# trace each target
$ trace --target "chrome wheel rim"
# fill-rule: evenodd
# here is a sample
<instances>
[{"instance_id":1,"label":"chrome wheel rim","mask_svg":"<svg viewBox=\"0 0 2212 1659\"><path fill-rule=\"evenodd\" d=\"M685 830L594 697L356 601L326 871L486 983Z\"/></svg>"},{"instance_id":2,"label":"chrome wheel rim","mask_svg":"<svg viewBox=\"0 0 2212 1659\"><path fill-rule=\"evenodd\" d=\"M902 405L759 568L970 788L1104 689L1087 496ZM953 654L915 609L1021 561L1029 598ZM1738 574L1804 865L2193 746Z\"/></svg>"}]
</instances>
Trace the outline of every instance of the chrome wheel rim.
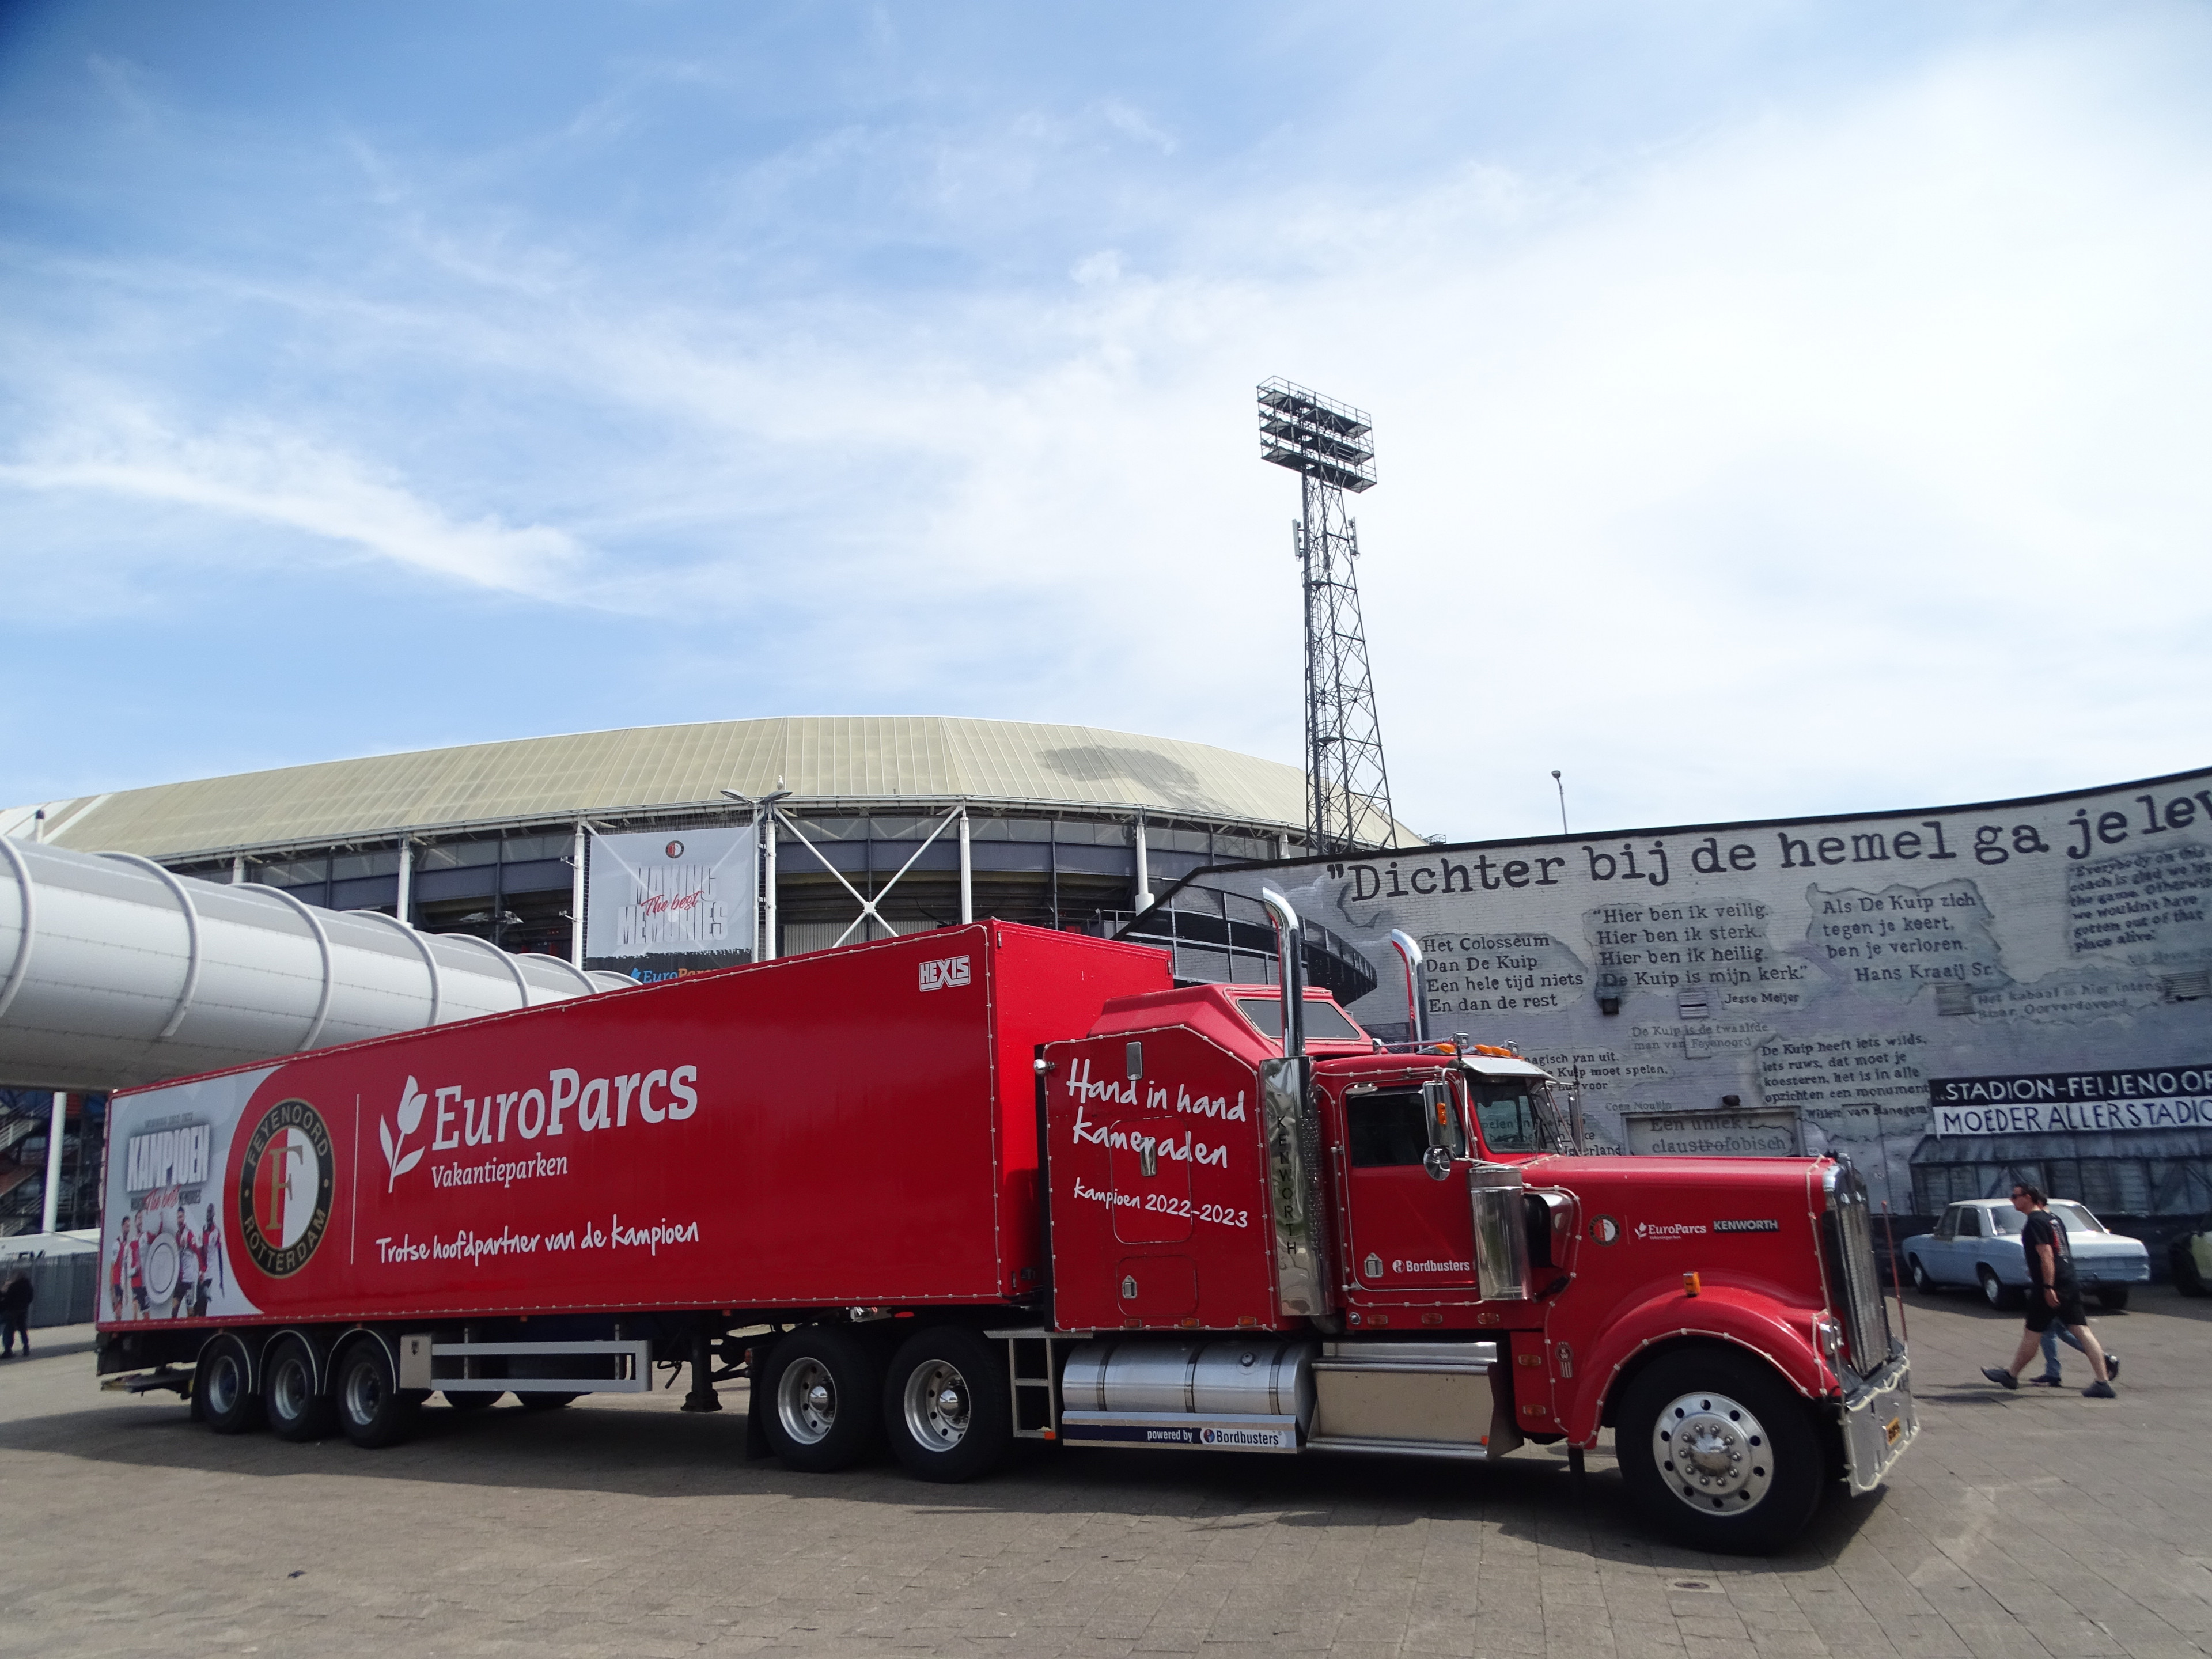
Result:
<instances>
[{"instance_id":1,"label":"chrome wheel rim","mask_svg":"<svg viewBox=\"0 0 2212 1659\"><path fill-rule=\"evenodd\" d=\"M910 1374L904 1388L903 1413L908 1431L916 1445L933 1452L947 1452L957 1448L965 1439L971 1420L971 1397L963 1376L955 1365L942 1360L933 1360L916 1367Z\"/></svg>"},{"instance_id":2,"label":"chrome wheel rim","mask_svg":"<svg viewBox=\"0 0 2212 1659\"><path fill-rule=\"evenodd\" d=\"M825 1438L835 1426L838 1404L836 1382L826 1364L813 1357L799 1358L785 1368L777 1386L776 1407L779 1420L786 1434L797 1444L813 1445Z\"/></svg>"},{"instance_id":3,"label":"chrome wheel rim","mask_svg":"<svg viewBox=\"0 0 2212 1659\"><path fill-rule=\"evenodd\" d=\"M296 1419L306 1413L312 1399L311 1380L305 1362L296 1355L288 1355L278 1361L271 1377L271 1393L277 1416L287 1420Z\"/></svg>"},{"instance_id":4,"label":"chrome wheel rim","mask_svg":"<svg viewBox=\"0 0 2212 1659\"><path fill-rule=\"evenodd\" d=\"M233 1412L243 1393L243 1382L237 1358L226 1351L210 1363L206 1393L206 1402L209 1411L217 1417L226 1417Z\"/></svg>"},{"instance_id":5,"label":"chrome wheel rim","mask_svg":"<svg viewBox=\"0 0 2212 1659\"><path fill-rule=\"evenodd\" d=\"M1742 1514L1757 1507L1770 1490L1772 1480L1772 1449L1757 1417L1741 1403L1719 1393L1693 1393L1677 1397L1661 1411L1653 1439L1654 1459L1670 1492L1699 1513Z\"/></svg>"},{"instance_id":6,"label":"chrome wheel rim","mask_svg":"<svg viewBox=\"0 0 2212 1659\"><path fill-rule=\"evenodd\" d=\"M2002 1292L2000 1282L1994 1274L1984 1273L1980 1280L1985 1300L1992 1308L2001 1304Z\"/></svg>"},{"instance_id":7,"label":"chrome wheel rim","mask_svg":"<svg viewBox=\"0 0 2212 1659\"><path fill-rule=\"evenodd\" d=\"M1930 1279L1923 1264L1916 1258L1911 1264L1911 1276L1916 1290L1925 1291L1930 1287Z\"/></svg>"},{"instance_id":8,"label":"chrome wheel rim","mask_svg":"<svg viewBox=\"0 0 2212 1659\"><path fill-rule=\"evenodd\" d=\"M380 1407L385 1392L378 1368L373 1362L365 1360L349 1368L345 1382L344 1398L348 1415L356 1424L366 1425L374 1421Z\"/></svg>"}]
</instances>

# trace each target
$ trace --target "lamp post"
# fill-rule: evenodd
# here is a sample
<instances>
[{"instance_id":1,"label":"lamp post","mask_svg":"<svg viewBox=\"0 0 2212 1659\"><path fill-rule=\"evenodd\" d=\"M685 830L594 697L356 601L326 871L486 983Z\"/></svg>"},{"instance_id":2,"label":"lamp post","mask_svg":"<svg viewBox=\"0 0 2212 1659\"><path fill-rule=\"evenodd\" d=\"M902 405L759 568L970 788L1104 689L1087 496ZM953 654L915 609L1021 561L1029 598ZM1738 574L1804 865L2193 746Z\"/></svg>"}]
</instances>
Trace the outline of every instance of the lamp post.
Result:
<instances>
[{"instance_id":1,"label":"lamp post","mask_svg":"<svg viewBox=\"0 0 2212 1659\"><path fill-rule=\"evenodd\" d=\"M1562 835L1569 834L1567 815L1564 795L1564 789L1561 770L1555 769L1551 771L1558 793L1562 824Z\"/></svg>"}]
</instances>

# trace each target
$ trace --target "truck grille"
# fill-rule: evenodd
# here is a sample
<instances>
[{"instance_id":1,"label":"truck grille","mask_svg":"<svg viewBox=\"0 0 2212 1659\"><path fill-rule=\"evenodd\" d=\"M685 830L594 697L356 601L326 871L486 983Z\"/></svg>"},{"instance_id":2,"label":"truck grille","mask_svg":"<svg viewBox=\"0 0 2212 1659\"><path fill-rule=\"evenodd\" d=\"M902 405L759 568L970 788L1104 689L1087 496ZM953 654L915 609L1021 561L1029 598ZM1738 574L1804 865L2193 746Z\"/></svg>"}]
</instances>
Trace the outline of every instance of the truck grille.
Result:
<instances>
[{"instance_id":1,"label":"truck grille","mask_svg":"<svg viewBox=\"0 0 2212 1659\"><path fill-rule=\"evenodd\" d=\"M1838 1164L1826 1176L1828 1206L1823 1229L1832 1301L1841 1316L1851 1366L1862 1376L1871 1376L1887 1362L1893 1350L1873 1245L1870 1207L1864 1180L1847 1164Z\"/></svg>"}]
</instances>

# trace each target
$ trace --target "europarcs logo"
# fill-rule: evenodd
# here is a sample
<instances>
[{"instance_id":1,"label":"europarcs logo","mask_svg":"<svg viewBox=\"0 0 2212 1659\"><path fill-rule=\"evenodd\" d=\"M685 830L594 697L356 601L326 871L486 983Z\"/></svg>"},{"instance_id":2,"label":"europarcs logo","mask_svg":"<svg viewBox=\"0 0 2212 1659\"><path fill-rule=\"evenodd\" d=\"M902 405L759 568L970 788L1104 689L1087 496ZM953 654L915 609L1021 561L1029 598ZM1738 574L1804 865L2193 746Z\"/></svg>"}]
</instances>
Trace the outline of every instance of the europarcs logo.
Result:
<instances>
[{"instance_id":1,"label":"europarcs logo","mask_svg":"<svg viewBox=\"0 0 2212 1659\"><path fill-rule=\"evenodd\" d=\"M272 1278L289 1277L305 1265L320 1243L330 1220L334 1180L334 1157L331 1134L319 1111L304 1099L292 1098L276 1103L265 1112L247 1141L237 1191L239 1235L256 1267Z\"/></svg>"}]
</instances>

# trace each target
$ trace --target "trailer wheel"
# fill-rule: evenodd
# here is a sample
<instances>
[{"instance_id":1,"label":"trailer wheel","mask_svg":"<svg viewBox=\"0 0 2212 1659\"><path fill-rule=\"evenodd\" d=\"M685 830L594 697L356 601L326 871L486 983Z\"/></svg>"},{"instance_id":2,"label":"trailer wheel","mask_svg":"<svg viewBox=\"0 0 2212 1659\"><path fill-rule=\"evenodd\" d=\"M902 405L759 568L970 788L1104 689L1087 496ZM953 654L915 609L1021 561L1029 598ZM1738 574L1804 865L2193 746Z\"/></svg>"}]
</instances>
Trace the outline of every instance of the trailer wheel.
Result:
<instances>
[{"instance_id":1,"label":"trailer wheel","mask_svg":"<svg viewBox=\"0 0 2212 1659\"><path fill-rule=\"evenodd\" d=\"M570 1405L579 1396L573 1393L539 1391L524 1391L516 1393L516 1400L526 1411L544 1412L560 1409Z\"/></svg>"},{"instance_id":2,"label":"trailer wheel","mask_svg":"<svg viewBox=\"0 0 2212 1659\"><path fill-rule=\"evenodd\" d=\"M947 1327L918 1332L900 1347L890 1365L884 1393L884 1425L898 1460L909 1474L931 1481L957 1483L988 1472L1001 1461L1013 1443L1006 1358L982 1339L962 1328Z\"/></svg>"},{"instance_id":3,"label":"trailer wheel","mask_svg":"<svg viewBox=\"0 0 2212 1659\"><path fill-rule=\"evenodd\" d=\"M1768 1367L1749 1358L1712 1348L1696 1348L1662 1356L1632 1382L1616 1424L1616 1449L1626 1485L1645 1519L1657 1530L1692 1547L1732 1553L1770 1553L1788 1546L1811 1517L1823 1491L1826 1465L1809 1408Z\"/></svg>"},{"instance_id":4,"label":"trailer wheel","mask_svg":"<svg viewBox=\"0 0 2212 1659\"><path fill-rule=\"evenodd\" d=\"M788 1467L808 1472L829 1472L849 1467L872 1449L878 1424L882 1381L881 1365L865 1341L849 1331L835 1326L813 1326L790 1333L773 1350L763 1384L768 1396L763 1424L773 1450Z\"/></svg>"},{"instance_id":5,"label":"trailer wheel","mask_svg":"<svg viewBox=\"0 0 2212 1659\"><path fill-rule=\"evenodd\" d=\"M337 1429L336 1408L327 1395L317 1392L313 1356L301 1338L291 1336L280 1339L264 1357L262 1403L270 1427L280 1438L293 1442L306 1442L325 1437Z\"/></svg>"},{"instance_id":6,"label":"trailer wheel","mask_svg":"<svg viewBox=\"0 0 2212 1659\"><path fill-rule=\"evenodd\" d=\"M489 1407L503 1396L501 1393L474 1390L446 1390L441 1392L447 1408L463 1412L475 1412Z\"/></svg>"},{"instance_id":7,"label":"trailer wheel","mask_svg":"<svg viewBox=\"0 0 2212 1659\"><path fill-rule=\"evenodd\" d=\"M202 1350L194 1375L193 1401L202 1419L214 1432L225 1435L242 1434L263 1426L264 1420L261 1397L252 1388L250 1360L243 1344L234 1335L225 1333L218 1334Z\"/></svg>"},{"instance_id":8,"label":"trailer wheel","mask_svg":"<svg viewBox=\"0 0 2212 1659\"><path fill-rule=\"evenodd\" d=\"M343 1351L332 1376L340 1429L352 1443L369 1449L388 1446L407 1438L415 1431L420 1396L399 1389L383 1344L372 1337L356 1340Z\"/></svg>"}]
</instances>

